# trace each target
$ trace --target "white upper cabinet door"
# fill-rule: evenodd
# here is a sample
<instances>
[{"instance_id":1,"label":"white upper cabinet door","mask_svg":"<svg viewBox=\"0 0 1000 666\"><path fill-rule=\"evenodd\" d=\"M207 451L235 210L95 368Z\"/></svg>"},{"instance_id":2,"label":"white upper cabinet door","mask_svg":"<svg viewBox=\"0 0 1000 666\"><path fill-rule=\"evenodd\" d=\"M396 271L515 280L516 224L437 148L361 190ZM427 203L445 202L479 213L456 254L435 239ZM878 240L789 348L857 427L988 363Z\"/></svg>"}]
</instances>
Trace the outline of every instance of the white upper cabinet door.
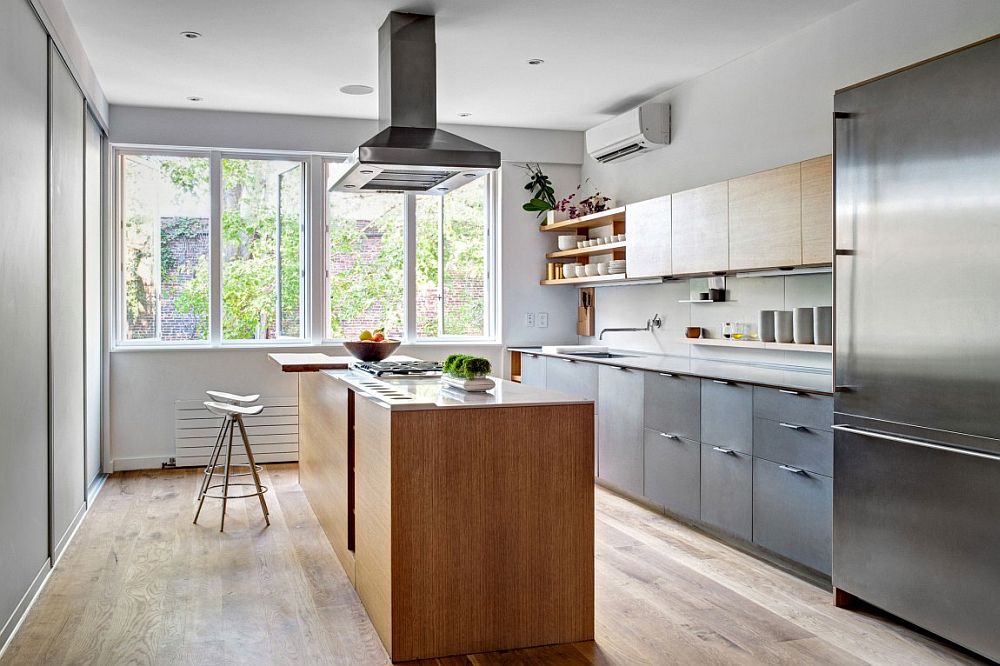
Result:
<instances>
[{"instance_id":1,"label":"white upper cabinet door","mask_svg":"<svg viewBox=\"0 0 1000 666\"><path fill-rule=\"evenodd\" d=\"M802 263L801 187L801 171L799 162L778 168L735 179L729 181L729 230L730 270L736 270L797 266Z\"/></svg>"},{"instance_id":2,"label":"white upper cabinet door","mask_svg":"<svg viewBox=\"0 0 1000 666\"><path fill-rule=\"evenodd\" d=\"M667 195L626 206L626 270L628 278L656 277L672 275L671 250L671 197Z\"/></svg>"},{"instance_id":3,"label":"white upper cabinet door","mask_svg":"<svg viewBox=\"0 0 1000 666\"><path fill-rule=\"evenodd\" d=\"M678 275L727 271L729 267L729 203L728 182L722 182L672 194L672 266L674 275Z\"/></svg>"},{"instance_id":4,"label":"white upper cabinet door","mask_svg":"<svg viewBox=\"0 0 1000 666\"><path fill-rule=\"evenodd\" d=\"M828 155L801 163L802 211L802 263L807 265L814 264L831 264L833 260L833 199L832 156Z\"/></svg>"}]
</instances>

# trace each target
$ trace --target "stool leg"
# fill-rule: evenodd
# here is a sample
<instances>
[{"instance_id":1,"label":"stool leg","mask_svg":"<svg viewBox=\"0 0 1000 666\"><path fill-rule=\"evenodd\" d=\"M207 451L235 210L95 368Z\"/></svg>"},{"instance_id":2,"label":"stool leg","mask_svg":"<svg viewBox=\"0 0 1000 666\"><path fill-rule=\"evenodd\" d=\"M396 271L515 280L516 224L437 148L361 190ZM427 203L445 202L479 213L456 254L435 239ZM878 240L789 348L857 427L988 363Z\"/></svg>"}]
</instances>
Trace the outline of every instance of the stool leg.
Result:
<instances>
[{"instance_id":1,"label":"stool leg","mask_svg":"<svg viewBox=\"0 0 1000 666\"><path fill-rule=\"evenodd\" d=\"M220 532L224 531L225 514L227 505L232 452L234 429L231 425L229 432L229 439L227 449L226 459L224 471L225 475L222 500L222 514L220 522Z\"/></svg>"},{"instance_id":2,"label":"stool leg","mask_svg":"<svg viewBox=\"0 0 1000 666\"><path fill-rule=\"evenodd\" d=\"M217 442L209 461L209 473L203 481L202 488L199 498L199 503L193 523L196 524L202 508L208 488L214 475L214 470L218 463L218 459L225 439L226 431L231 428L231 422L228 416L224 418L224 422L217 440Z\"/></svg>"},{"instance_id":3,"label":"stool leg","mask_svg":"<svg viewBox=\"0 0 1000 666\"><path fill-rule=\"evenodd\" d=\"M269 526L269 512L263 494L261 483L256 468L255 461L241 415L236 415L235 417L240 429L243 442L256 488L266 524Z\"/></svg>"}]
</instances>

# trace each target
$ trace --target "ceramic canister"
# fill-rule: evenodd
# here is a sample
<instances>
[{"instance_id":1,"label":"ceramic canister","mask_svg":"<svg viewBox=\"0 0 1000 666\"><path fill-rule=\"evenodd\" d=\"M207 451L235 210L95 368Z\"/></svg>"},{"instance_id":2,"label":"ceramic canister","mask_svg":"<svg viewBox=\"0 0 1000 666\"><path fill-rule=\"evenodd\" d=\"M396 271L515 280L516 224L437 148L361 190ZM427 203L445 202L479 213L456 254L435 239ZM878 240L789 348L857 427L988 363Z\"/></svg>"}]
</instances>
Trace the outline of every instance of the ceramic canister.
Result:
<instances>
[{"instance_id":1,"label":"ceramic canister","mask_svg":"<svg viewBox=\"0 0 1000 666\"><path fill-rule=\"evenodd\" d=\"M759 339L764 342L775 342L775 311L771 310L761 310L759 313L759 326L758 324Z\"/></svg>"},{"instance_id":2,"label":"ceramic canister","mask_svg":"<svg viewBox=\"0 0 1000 666\"><path fill-rule=\"evenodd\" d=\"M813 309L814 343L820 345L832 345L832 306L818 306Z\"/></svg>"},{"instance_id":3,"label":"ceramic canister","mask_svg":"<svg viewBox=\"0 0 1000 666\"><path fill-rule=\"evenodd\" d=\"M793 332L794 342L798 344L813 344L813 309L810 307L800 307L794 309L793 322Z\"/></svg>"},{"instance_id":4,"label":"ceramic canister","mask_svg":"<svg viewBox=\"0 0 1000 666\"><path fill-rule=\"evenodd\" d=\"M774 311L774 331L775 341L781 343L791 343L793 340L793 319L791 311Z\"/></svg>"}]
</instances>

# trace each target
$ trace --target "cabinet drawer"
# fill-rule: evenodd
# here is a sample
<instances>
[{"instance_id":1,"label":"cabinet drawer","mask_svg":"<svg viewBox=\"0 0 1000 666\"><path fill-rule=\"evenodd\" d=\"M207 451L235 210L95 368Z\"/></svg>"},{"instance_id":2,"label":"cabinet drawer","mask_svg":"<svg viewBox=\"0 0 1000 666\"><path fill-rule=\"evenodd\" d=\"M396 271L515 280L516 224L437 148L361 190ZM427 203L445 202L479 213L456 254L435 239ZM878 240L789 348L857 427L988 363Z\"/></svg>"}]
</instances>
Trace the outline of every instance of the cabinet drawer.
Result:
<instances>
[{"instance_id":1,"label":"cabinet drawer","mask_svg":"<svg viewBox=\"0 0 1000 666\"><path fill-rule=\"evenodd\" d=\"M701 382L701 441L707 444L734 449L746 453L752 453L753 417L753 387L749 385L704 379Z\"/></svg>"},{"instance_id":2,"label":"cabinet drawer","mask_svg":"<svg viewBox=\"0 0 1000 666\"><path fill-rule=\"evenodd\" d=\"M662 432L673 433L690 440L701 441L701 408L700 379L698 378L669 373L647 372L645 376L644 401L644 423L645 427Z\"/></svg>"},{"instance_id":3,"label":"cabinet drawer","mask_svg":"<svg viewBox=\"0 0 1000 666\"><path fill-rule=\"evenodd\" d=\"M701 460L700 443L679 437L665 437L660 431L646 429L644 439L644 496L651 501L678 515L696 520L700 518L700 474Z\"/></svg>"},{"instance_id":4,"label":"cabinet drawer","mask_svg":"<svg viewBox=\"0 0 1000 666\"><path fill-rule=\"evenodd\" d=\"M754 421L754 455L776 463L789 465L827 476L833 476L833 435L832 431L803 426L793 427L791 423L774 421L757 417Z\"/></svg>"},{"instance_id":5,"label":"cabinet drawer","mask_svg":"<svg viewBox=\"0 0 1000 666\"><path fill-rule=\"evenodd\" d=\"M830 477L806 472L799 473L781 468L778 464L758 458L754 460L753 485L753 541L762 547L826 574L831 573L832 545L832 503L833 481Z\"/></svg>"},{"instance_id":6,"label":"cabinet drawer","mask_svg":"<svg viewBox=\"0 0 1000 666\"><path fill-rule=\"evenodd\" d=\"M567 394L595 401L595 407L598 399L598 365L591 363L581 362L571 359L548 357L544 359L546 368L545 373L546 388Z\"/></svg>"},{"instance_id":7,"label":"cabinet drawer","mask_svg":"<svg viewBox=\"0 0 1000 666\"><path fill-rule=\"evenodd\" d=\"M545 358L536 354L521 352L521 383L525 385L545 388L546 384L546 375Z\"/></svg>"},{"instance_id":8,"label":"cabinet drawer","mask_svg":"<svg viewBox=\"0 0 1000 666\"><path fill-rule=\"evenodd\" d=\"M756 416L780 422L785 422L827 430L831 430L833 419L833 397L814 394L761 387L754 387L754 412Z\"/></svg>"},{"instance_id":9,"label":"cabinet drawer","mask_svg":"<svg viewBox=\"0 0 1000 666\"><path fill-rule=\"evenodd\" d=\"M709 444L701 444L701 521L738 537L749 541L752 536L753 507L752 502L752 456L728 448L721 451Z\"/></svg>"}]
</instances>

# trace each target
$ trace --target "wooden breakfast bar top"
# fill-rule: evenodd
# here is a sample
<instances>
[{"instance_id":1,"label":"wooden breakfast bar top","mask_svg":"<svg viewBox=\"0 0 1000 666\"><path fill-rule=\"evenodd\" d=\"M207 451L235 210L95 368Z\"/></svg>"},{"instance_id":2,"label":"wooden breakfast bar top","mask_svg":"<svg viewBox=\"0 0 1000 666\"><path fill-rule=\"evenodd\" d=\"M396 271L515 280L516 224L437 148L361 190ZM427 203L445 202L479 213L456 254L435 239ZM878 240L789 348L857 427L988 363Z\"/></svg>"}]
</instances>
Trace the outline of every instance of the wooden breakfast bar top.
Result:
<instances>
[{"instance_id":1,"label":"wooden breakfast bar top","mask_svg":"<svg viewBox=\"0 0 1000 666\"><path fill-rule=\"evenodd\" d=\"M300 484L393 662L591 640L594 634L594 403L556 394L539 396L539 402L469 406L429 404L420 409L396 409L345 380L342 372L305 372L299 376L300 434Z\"/></svg>"}]
</instances>

